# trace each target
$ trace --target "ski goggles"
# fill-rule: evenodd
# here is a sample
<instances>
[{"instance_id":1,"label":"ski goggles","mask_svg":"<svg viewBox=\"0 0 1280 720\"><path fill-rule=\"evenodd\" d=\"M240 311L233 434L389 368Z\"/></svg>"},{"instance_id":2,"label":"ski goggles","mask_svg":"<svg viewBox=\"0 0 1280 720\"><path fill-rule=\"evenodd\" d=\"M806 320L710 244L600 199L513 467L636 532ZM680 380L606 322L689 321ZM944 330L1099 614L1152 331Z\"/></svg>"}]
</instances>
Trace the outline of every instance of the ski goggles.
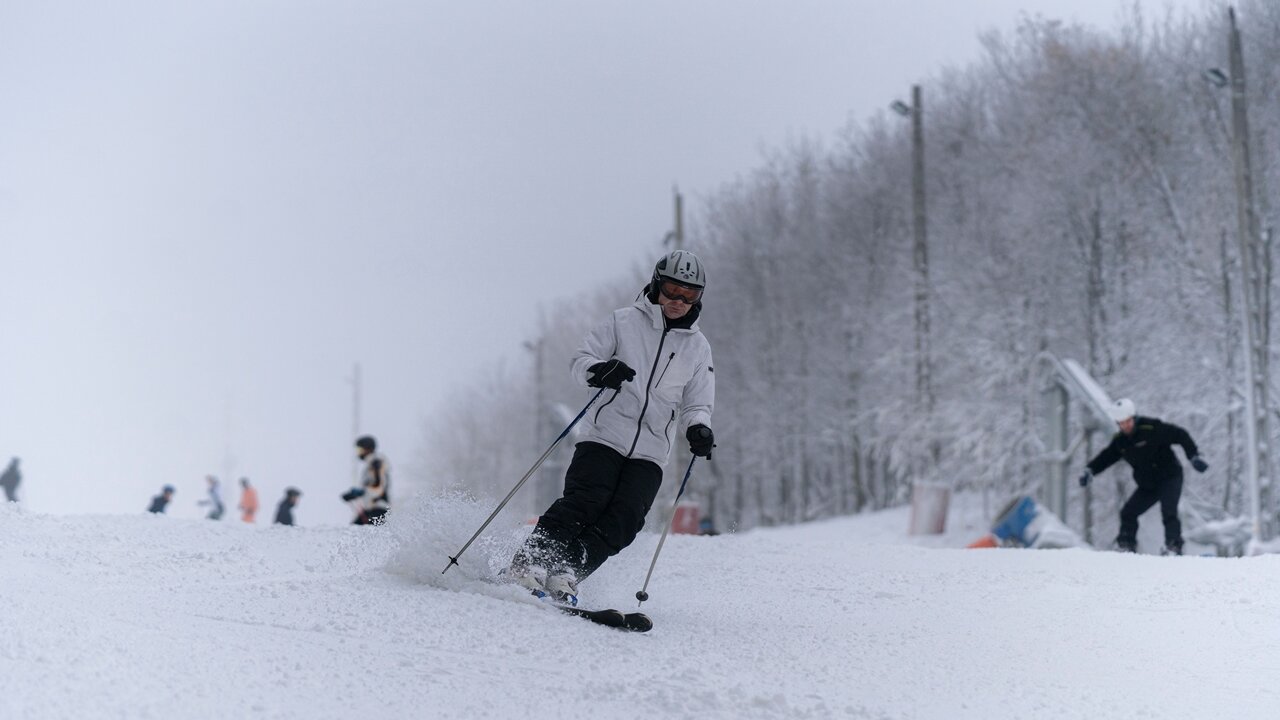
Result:
<instances>
[{"instance_id":1,"label":"ski goggles","mask_svg":"<svg viewBox=\"0 0 1280 720\"><path fill-rule=\"evenodd\" d=\"M670 281L663 281L659 286L659 290L661 294L670 300L675 301L680 301L688 305L692 305L698 302L702 295L702 289L692 288Z\"/></svg>"}]
</instances>

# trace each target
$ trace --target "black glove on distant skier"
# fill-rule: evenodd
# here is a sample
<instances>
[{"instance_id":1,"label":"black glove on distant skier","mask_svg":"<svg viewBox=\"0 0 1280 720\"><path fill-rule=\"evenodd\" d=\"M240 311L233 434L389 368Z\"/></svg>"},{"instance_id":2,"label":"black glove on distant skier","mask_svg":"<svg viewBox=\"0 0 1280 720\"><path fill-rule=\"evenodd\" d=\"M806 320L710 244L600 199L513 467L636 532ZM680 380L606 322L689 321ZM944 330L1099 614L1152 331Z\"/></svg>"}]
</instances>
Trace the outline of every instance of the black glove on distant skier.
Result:
<instances>
[{"instance_id":1,"label":"black glove on distant skier","mask_svg":"<svg viewBox=\"0 0 1280 720\"><path fill-rule=\"evenodd\" d=\"M704 424L696 424L687 429L686 436L690 444L690 450L693 455L710 459L714 445L714 436L712 430Z\"/></svg>"},{"instance_id":2,"label":"black glove on distant skier","mask_svg":"<svg viewBox=\"0 0 1280 720\"><path fill-rule=\"evenodd\" d=\"M623 382L630 381L635 377L635 371L622 361L616 358L607 361L594 364L588 368L589 373L587 381L589 386L599 388L606 388L618 390Z\"/></svg>"},{"instance_id":3,"label":"black glove on distant skier","mask_svg":"<svg viewBox=\"0 0 1280 720\"><path fill-rule=\"evenodd\" d=\"M1204 473L1208 468L1208 463L1199 456L1198 455L1190 459L1190 463L1195 470L1200 473Z\"/></svg>"},{"instance_id":4,"label":"black glove on distant skier","mask_svg":"<svg viewBox=\"0 0 1280 720\"><path fill-rule=\"evenodd\" d=\"M342 500L349 502L361 497L365 494L365 490L362 488L354 488L354 487L342 495Z\"/></svg>"},{"instance_id":5,"label":"black glove on distant skier","mask_svg":"<svg viewBox=\"0 0 1280 720\"><path fill-rule=\"evenodd\" d=\"M1086 469L1078 479L1079 485L1082 487L1086 487L1092 479L1093 475L1090 470Z\"/></svg>"}]
</instances>

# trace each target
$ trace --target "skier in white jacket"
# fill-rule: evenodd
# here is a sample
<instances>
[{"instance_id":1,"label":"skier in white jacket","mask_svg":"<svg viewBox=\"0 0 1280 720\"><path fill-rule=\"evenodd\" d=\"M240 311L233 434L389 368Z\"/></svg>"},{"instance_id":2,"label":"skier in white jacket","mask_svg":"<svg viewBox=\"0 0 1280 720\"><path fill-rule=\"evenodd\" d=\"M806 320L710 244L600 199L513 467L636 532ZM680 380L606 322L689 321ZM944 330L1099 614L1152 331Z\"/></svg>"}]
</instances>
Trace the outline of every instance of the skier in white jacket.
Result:
<instances>
[{"instance_id":1,"label":"skier in white jacket","mask_svg":"<svg viewBox=\"0 0 1280 720\"><path fill-rule=\"evenodd\" d=\"M586 438L578 444L566 474L563 495L541 515L535 529L514 558L509 573L520 584L564 602L576 604L578 583L634 540L657 493L677 433L683 426L692 454L710 459L714 441L709 425L714 401L714 375L710 345L697 326L705 283L705 270L693 252L675 251L658 260L650 282L634 303L618 310L587 334L571 363L572 378L593 388L607 388L599 403L586 414Z\"/></svg>"}]
</instances>

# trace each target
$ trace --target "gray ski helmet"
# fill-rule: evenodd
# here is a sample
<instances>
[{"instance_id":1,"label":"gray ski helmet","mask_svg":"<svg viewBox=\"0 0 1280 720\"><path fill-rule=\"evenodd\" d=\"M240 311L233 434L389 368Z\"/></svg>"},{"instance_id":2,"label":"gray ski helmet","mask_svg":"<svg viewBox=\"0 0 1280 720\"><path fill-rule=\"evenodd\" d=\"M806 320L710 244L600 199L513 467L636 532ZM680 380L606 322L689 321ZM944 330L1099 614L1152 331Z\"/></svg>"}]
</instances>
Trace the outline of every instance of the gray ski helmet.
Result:
<instances>
[{"instance_id":1,"label":"gray ski helmet","mask_svg":"<svg viewBox=\"0 0 1280 720\"><path fill-rule=\"evenodd\" d=\"M678 250L670 253L659 260L655 267L652 280L652 288L656 292L660 283L664 281L672 281L684 286L697 289L705 289L706 279L703 265L697 256L690 251Z\"/></svg>"}]
</instances>

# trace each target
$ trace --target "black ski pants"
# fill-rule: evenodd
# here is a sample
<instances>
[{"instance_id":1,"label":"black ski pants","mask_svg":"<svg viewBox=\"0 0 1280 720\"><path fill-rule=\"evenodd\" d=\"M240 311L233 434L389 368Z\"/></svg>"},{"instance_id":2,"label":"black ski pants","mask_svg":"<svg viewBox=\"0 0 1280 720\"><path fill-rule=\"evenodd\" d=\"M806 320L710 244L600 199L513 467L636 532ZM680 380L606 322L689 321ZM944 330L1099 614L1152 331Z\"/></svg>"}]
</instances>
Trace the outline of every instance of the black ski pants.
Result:
<instances>
[{"instance_id":1,"label":"black ski pants","mask_svg":"<svg viewBox=\"0 0 1280 720\"><path fill-rule=\"evenodd\" d=\"M541 564L552 572L570 570L582 581L606 560L631 544L640 530L661 484L662 471L659 465L647 460L629 459L610 447L594 442L578 443L566 474L563 495L543 513L530 537L515 559L516 564Z\"/></svg>"},{"instance_id":2,"label":"black ski pants","mask_svg":"<svg viewBox=\"0 0 1280 720\"><path fill-rule=\"evenodd\" d=\"M1135 545L1139 523L1138 518L1158 502L1161 506L1161 513L1164 526L1166 547L1180 547L1183 543L1180 521L1178 517L1178 506L1183 484L1182 472L1177 472L1152 485L1139 486L1120 510L1120 528L1117 543L1121 545Z\"/></svg>"}]
</instances>

